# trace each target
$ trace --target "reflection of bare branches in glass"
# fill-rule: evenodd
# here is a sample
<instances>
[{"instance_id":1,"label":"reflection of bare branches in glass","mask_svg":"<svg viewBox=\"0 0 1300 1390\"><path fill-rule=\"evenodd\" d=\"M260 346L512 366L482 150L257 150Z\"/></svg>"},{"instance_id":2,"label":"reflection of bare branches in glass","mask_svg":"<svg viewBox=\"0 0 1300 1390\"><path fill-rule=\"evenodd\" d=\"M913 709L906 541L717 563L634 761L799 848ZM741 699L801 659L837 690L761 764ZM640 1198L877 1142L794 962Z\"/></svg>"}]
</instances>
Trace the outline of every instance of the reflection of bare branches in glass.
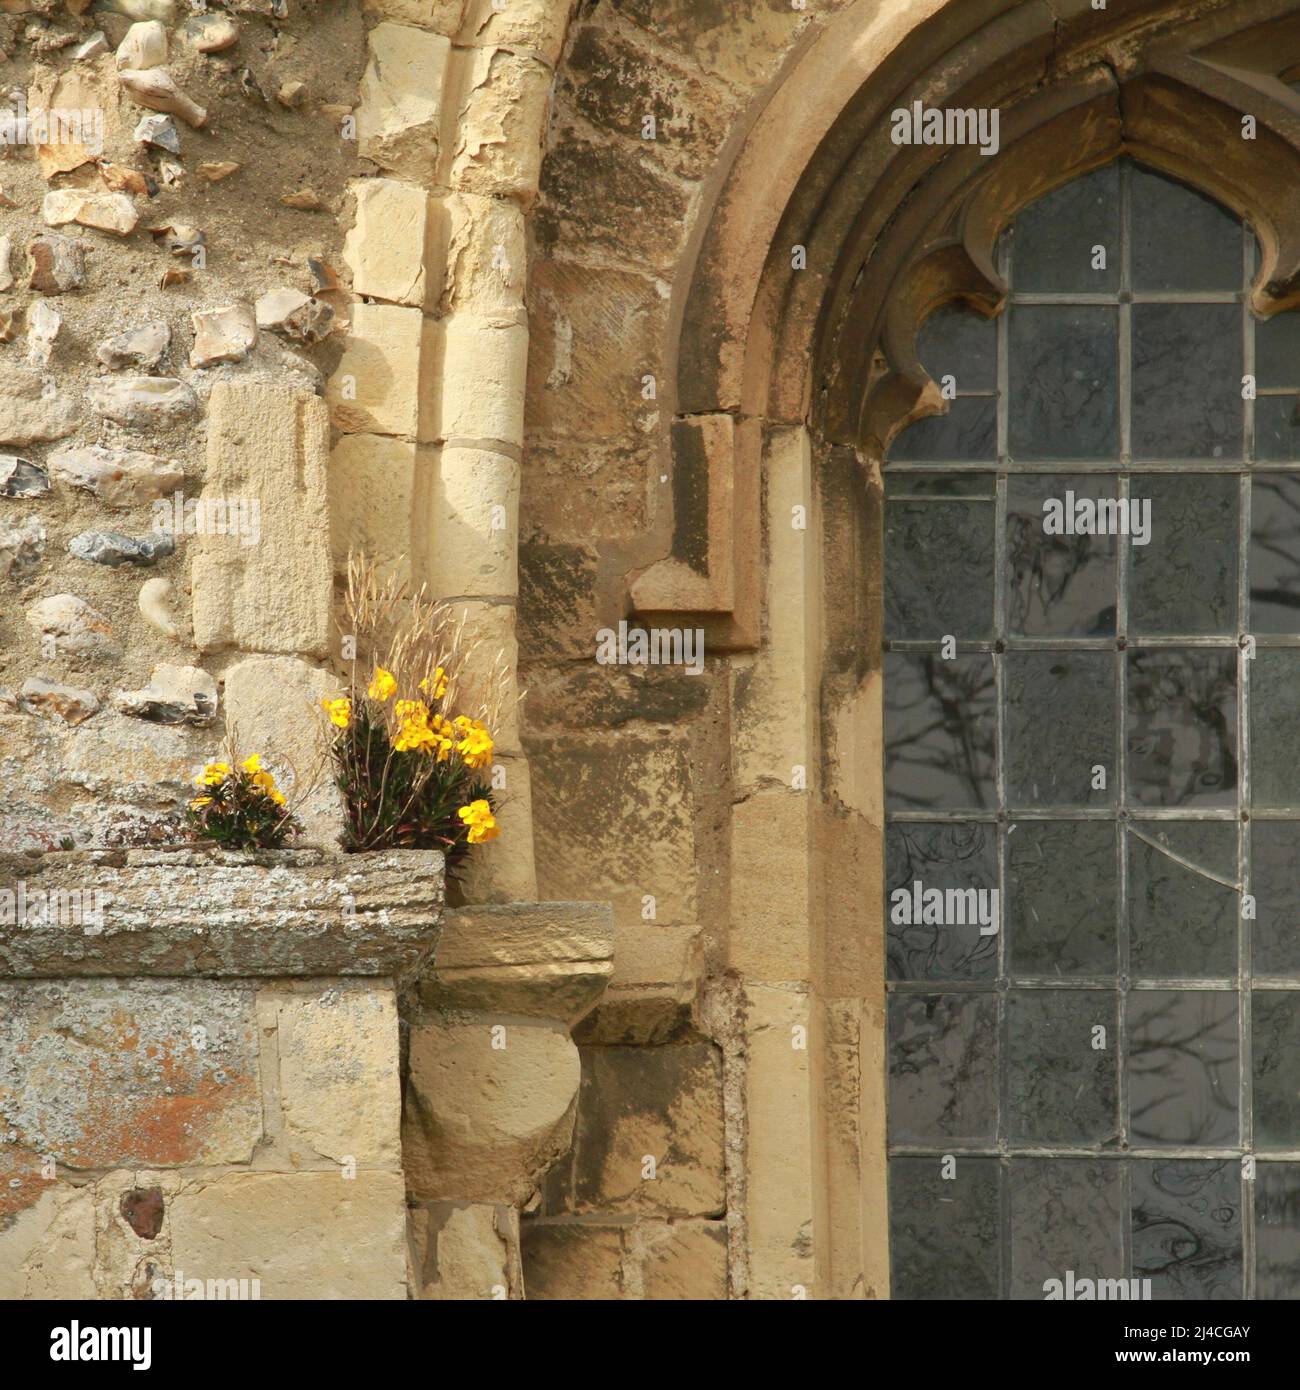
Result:
<instances>
[{"instance_id":1,"label":"reflection of bare branches in glass","mask_svg":"<svg viewBox=\"0 0 1300 1390\"><path fill-rule=\"evenodd\" d=\"M978 921L960 926L918 923L893 923L889 910L893 890L901 887L910 893L913 882L920 880L926 887L996 889L998 882L995 826L984 823L932 824L892 824L887 839L885 906L889 979L973 980L990 978L996 973L997 935L981 936Z\"/></svg>"},{"instance_id":2,"label":"reflection of bare branches in glass","mask_svg":"<svg viewBox=\"0 0 1300 1390\"><path fill-rule=\"evenodd\" d=\"M1146 651L1130 653L1129 696L1129 775L1132 792L1142 803L1164 805L1229 804L1237 786L1236 729L1236 652Z\"/></svg>"},{"instance_id":3,"label":"reflection of bare branches in glass","mask_svg":"<svg viewBox=\"0 0 1300 1390\"><path fill-rule=\"evenodd\" d=\"M1011 632L1035 636L1071 633L1082 635L1111 635L1115 629L1113 541L1109 538L1044 534L1042 512L1007 511L1007 555L1010 571L1008 594L1008 618Z\"/></svg>"},{"instance_id":4,"label":"reflection of bare branches in glass","mask_svg":"<svg viewBox=\"0 0 1300 1390\"><path fill-rule=\"evenodd\" d=\"M1252 483L1251 585L1250 592L1252 606L1273 605L1286 609L1300 609L1300 480L1289 478L1268 479L1257 476ZM1252 623L1269 631L1280 631L1279 615L1271 622L1260 624L1252 613Z\"/></svg>"},{"instance_id":5,"label":"reflection of bare branches in glass","mask_svg":"<svg viewBox=\"0 0 1300 1390\"><path fill-rule=\"evenodd\" d=\"M1237 1140L1237 1041L1235 997L1213 993L1138 993L1130 996L1131 1051L1130 1055L1131 1121L1133 1138L1161 1143L1198 1144L1235 1144Z\"/></svg>"},{"instance_id":6,"label":"reflection of bare branches in glass","mask_svg":"<svg viewBox=\"0 0 1300 1390\"><path fill-rule=\"evenodd\" d=\"M885 690L886 781L889 798L898 804L935 809L983 807L994 801L993 773L996 751L995 684L992 660L986 656L968 656L945 662L934 654L916 655L891 654L887 659Z\"/></svg>"}]
</instances>

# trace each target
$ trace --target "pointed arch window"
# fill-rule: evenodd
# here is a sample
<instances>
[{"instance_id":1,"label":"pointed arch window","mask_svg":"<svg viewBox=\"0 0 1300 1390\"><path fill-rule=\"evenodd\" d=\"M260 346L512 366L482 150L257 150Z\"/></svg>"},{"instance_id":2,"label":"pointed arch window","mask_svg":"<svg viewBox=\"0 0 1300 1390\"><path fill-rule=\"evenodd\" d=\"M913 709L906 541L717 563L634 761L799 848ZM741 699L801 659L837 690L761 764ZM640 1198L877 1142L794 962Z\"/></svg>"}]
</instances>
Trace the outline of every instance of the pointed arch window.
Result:
<instances>
[{"instance_id":1,"label":"pointed arch window","mask_svg":"<svg viewBox=\"0 0 1300 1390\"><path fill-rule=\"evenodd\" d=\"M1052 1280L1149 1279L1153 1298L1300 1297L1300 556L1300 315L1257 320L1249 305L1260 252L1247 224L1197 192L1125 158L1077 178L1023 210L995 247L1008 303L994 320L959 308L941 309L919 331L918 358L948 398L946 413L916 422L895 439L885 466L885 741L891 1259L894 1297L1044 1297Z\"/></svg>"}]
</instances>

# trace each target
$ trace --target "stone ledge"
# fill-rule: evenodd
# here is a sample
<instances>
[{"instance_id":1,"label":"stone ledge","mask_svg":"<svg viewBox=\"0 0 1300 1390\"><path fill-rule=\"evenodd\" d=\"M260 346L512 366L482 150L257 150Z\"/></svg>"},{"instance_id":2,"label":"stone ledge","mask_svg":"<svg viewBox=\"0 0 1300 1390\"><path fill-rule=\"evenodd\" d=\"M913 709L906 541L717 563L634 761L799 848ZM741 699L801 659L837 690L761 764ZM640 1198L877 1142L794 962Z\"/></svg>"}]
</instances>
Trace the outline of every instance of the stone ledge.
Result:
<instances>
[{"instance_id":1,"label":"stone ledge","mask_svg":"<svg viewBox=\"0 0 1300 1390\"><path fill-rule=\"evenodd\" d=\"M142 849L119 851L74 851L45 855L0 854L0 977L35 978L158 976L257 977L399 976L420 969L436 944L444 899L444 859L438 851L391 851L355 855L315 850L228 854L215 851ZM60 894L56 923L35 920L54 891ZM19 924L18 896L21 887L28 922Z\"/></svg>"},{"instance_id":2,"label":"stone ledge","mask_svg":"<svg viewBox=\"0 0 1300 1390\"><path fill-rule=\"evenodd\" d=\"M422 1004L438 1009L518 1015L575 1022L592 1008L608 985L613 970L614 938L612 909L609 903L552 902L476 905L448 912L436 955L420 979L419 992Z\"/></svg>"}]
</instances>

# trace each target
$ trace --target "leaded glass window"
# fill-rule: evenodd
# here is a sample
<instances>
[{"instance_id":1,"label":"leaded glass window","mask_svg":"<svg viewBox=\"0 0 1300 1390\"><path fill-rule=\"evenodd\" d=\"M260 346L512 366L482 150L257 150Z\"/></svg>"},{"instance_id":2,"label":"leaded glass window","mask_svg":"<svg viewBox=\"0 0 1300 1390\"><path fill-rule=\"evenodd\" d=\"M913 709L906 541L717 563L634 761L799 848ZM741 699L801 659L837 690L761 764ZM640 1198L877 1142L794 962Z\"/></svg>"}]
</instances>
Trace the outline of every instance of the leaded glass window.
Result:
<instances>
[{"instance_id":1,"label":"leaded glass window","mask_svg":"<svg viewBox=\"0 0 1300 1390\"><path fill-rule=\"evenodd\" d=\"M1258 322L1247 305L1259 249L1243 221L1191 189L1125 160L1079 178L1024 210L996 248L1011 300L995 321L957 308L938 312L920 330L920 360L951 398L948 414L918 422L897 439L885 467L885 781L891 1253L894 1297L1045 1298L1052 1280L1149 1279L1153 1298L1300 1298L1300 421L1300 313Z\"/></svg>"}]
</instances>

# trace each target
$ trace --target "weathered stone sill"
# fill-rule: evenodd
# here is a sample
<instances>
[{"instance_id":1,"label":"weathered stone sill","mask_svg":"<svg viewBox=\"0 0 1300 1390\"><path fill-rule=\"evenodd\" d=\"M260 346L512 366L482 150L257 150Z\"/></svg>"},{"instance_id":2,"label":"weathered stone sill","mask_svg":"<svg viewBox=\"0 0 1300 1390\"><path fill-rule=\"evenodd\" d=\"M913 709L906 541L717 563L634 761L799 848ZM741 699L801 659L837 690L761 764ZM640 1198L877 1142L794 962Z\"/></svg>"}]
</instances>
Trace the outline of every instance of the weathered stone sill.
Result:
<instances>
[{"instance_id":1,"label":"weathered stone sill","mask_svg":"<svg viewBox=\"0 0 1300 1390\"><path fill-rule=\"evenodd\" d=\"M289 850L234 854L187 848L84 851L41 854L0 854L0 977L33 978L188 976L223 978L364 976L399 977L421 969L436 945L444 898L444 857L437 851L390 851L354 855L318 850ZM24 925L17 905L20 887L28 918ZM57 909L49 913L50 894L58 894Z\"/></svg>"}]
</instances>

